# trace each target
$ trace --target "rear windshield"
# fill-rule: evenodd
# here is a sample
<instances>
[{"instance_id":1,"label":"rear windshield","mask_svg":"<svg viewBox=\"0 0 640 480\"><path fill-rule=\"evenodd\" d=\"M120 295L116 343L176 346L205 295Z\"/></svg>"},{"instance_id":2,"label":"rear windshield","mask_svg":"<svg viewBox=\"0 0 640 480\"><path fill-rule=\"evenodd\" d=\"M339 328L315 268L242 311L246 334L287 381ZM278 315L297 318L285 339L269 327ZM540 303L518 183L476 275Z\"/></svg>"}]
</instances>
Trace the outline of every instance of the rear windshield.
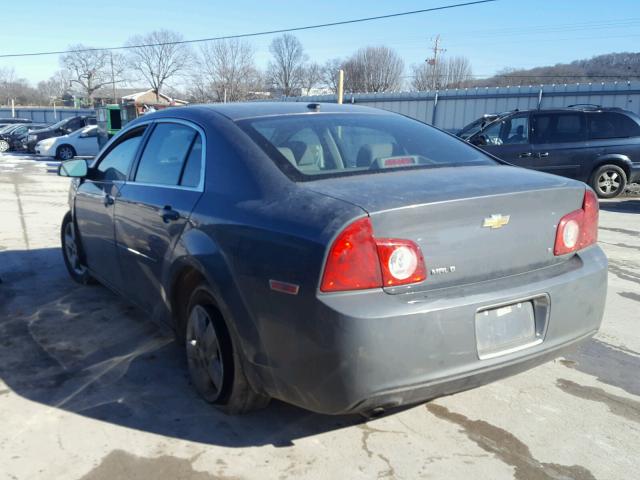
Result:
<instances>
[{"instance_id":1,"label":"rear windshield","mask_svg":"<svg viewBox=\"0 0 640 480\"><path fill-rule=\"evenodd\" d=\"M252 137L285 173L295 180L310 180L320 178L389 171L407 168L432 168L498 164L494 160L462 141L420 122L401 116L370 114L313 114L308 114L249 119L238 122L239 126Z\"/></svg>"}]
</instances>

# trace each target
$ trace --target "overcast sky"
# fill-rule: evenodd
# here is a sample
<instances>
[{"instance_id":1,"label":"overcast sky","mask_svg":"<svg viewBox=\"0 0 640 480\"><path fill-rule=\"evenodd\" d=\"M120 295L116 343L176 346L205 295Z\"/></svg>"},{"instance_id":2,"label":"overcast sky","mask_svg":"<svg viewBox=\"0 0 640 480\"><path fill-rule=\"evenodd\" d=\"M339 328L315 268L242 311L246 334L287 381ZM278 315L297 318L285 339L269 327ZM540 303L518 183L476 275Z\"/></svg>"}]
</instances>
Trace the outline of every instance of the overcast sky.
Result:
<instances>
[{"instance_id":1,"label":"overcast sky","mask_svg":"<svg viewBox=\"0 0 640 480\"><path fill-rule=\"evenodd\" d=\"M321 63L330 58L347 56L361 46L385 44L397 50L409 66L430 56L431 39L439 33L447 56L463 55L471 60L474 74L490 75L505 67L528 67L565 62L604 53L640 50L640 0L500 0L493 3L458 8L444 11L295 33L301 40L309 57ZM5 54L64 49L70 44L81 43L90 46L101 47L122 45L130 35L162 28L178 31L189 39L291 27L419 9L462 2L466 0L433 0L382 2L349 0L293 1L235 0L231 1L121 0L98 1L72 0L53 2L48 0L2 2L3 25L0 29L0 52ZM58 67L58 56L0 59L0 67L13 67L17 75L35 83L50 76ZM260 67L266 66L269 58L268 46L271 36L250 39L256 48L256 61Z\"/></svg>"}]
</instances>

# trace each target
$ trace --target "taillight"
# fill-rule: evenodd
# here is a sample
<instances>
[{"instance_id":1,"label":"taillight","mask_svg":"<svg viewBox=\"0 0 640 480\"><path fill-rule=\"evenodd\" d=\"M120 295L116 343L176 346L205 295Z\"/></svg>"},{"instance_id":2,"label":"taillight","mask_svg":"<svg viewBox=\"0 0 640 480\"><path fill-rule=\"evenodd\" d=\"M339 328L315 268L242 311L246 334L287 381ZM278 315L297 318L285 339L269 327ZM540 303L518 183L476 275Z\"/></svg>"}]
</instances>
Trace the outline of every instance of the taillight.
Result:
<instances>
[{"instance_id":1,"label":"taillight","mask_svg":"<svg viewBox=\"0 0 640 480\"><path fill-rule=\"evenodd\" d=\"M417 244L409 240L397 239L376 239L377 248L381 267L384 286L394 286L420 282L426 279L426 270L424 260L420 249Z\"/></svg>"},{"instance_id":2,"label":"taillight","mask_svg":"<svg viewBox=\"0 0 640 480\"><path fill-rule=\"evenodd\" d=\"M423 281L426 277L426 270L423 257L418 245L409 240L399 239L374 238L370 219L366 217L354 222L346 227L338 236L332 245L327 258L320 290L325 292L355 290L403 285Z\"/></svg>"},{"instance_id":3,"label":"taillight","mask_svg":"<svg viewBox=\"0 0 640 480\"><path fill-rule=\"evenodd\" d=\"M382 276L371 225L368 216L354 222L345 228L335 240L327 257L325 269L321 286L321 290L325 292L363 289L379 287L382 285Z\"/></svg>"},{"instance_id":4,"label":"taillight","mask_svg":"<svg viewBox=\"0 0 640 480\"><path fill-rule=\"evenodd\" d=\"M599 207L597 198L592 190L586 189L583 203L583 207L562 217L557 228L554 252L554 256L562 255L580 250L597 242Z\"/></svg>"}]
</instances>

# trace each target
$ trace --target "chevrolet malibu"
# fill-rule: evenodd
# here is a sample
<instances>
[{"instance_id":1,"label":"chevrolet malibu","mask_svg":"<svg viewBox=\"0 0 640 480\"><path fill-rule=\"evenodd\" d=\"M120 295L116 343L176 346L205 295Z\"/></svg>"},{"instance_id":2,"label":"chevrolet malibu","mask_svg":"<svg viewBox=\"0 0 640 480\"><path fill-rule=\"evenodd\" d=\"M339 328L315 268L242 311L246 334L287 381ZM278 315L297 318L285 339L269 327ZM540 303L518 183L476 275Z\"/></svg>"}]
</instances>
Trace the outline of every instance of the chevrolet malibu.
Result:
<instances>
[{"instance_id":1,"label":"chevrolet malibu","mask_svg":"<svg viewBox=\"0 0 640 480\"><path fill-rule=\"evenodd\" d=\"M607 259L597 244L598 202L592 190L578 181L511 166L450 135L400 115L363 107L296 103L254 103L172 108L136 119L108 143L92 163L77 158L61 164L60 175L73 177L69 210L61 225L62 253L71 278L83 284L97 280L172 327L184 346L192 383L204 398L230 414L262 407L273 397L324 414L358 413L370 415L478 386L529 368L562 354L566 349L592 336L601 324L606 291Z\"/></svg>"}]
</instances>

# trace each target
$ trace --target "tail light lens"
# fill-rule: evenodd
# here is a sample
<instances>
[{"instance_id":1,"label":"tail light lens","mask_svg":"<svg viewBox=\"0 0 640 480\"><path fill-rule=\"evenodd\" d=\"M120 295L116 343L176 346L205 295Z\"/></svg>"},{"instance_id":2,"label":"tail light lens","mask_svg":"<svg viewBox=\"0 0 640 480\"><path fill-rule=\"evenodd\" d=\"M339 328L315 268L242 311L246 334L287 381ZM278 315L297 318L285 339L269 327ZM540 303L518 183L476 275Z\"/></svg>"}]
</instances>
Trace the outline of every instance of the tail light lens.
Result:
<instances>
[{"instance_id":1,"label":"tail light lens","mask_svg":"<svg viewBox=\"0 0 640 480\"><path fill-rule=\"evenodd\" d=\"M426 270L423 257L418 245L409 240L397 239L374 238L370 219L366 217L352 223L343 230L334 241L327 258L320 290L324 292L343 291L376 288L384 286L396 286L423 281L426 277Z\"/></svg>"},{"instance_id":2,"label":"tail light lens","mask_svg":"<svg viewBox=\"0 0 640 480\"><path fill-rule=\"evenodd\" d=\"M420 282L426 279L426 270L424 260L420 249L417 244L409 240L397 239L377 239L376 244L381 267L384 286L394 286Z\"/></svg>"},{"instance_id":3,"label":"tail light lens","mask_svg":"<svg viewBox=\"0 0 640 480\"><path fill-rule=\"evenodd\" d=\"M557 228L554 252L554 256L562 255L580 250L597 242L598 221L599 213L599 206L597 198L592 190L586 189L583 203L583 207L562 217Z\"/></svg>"}]
</instances>

